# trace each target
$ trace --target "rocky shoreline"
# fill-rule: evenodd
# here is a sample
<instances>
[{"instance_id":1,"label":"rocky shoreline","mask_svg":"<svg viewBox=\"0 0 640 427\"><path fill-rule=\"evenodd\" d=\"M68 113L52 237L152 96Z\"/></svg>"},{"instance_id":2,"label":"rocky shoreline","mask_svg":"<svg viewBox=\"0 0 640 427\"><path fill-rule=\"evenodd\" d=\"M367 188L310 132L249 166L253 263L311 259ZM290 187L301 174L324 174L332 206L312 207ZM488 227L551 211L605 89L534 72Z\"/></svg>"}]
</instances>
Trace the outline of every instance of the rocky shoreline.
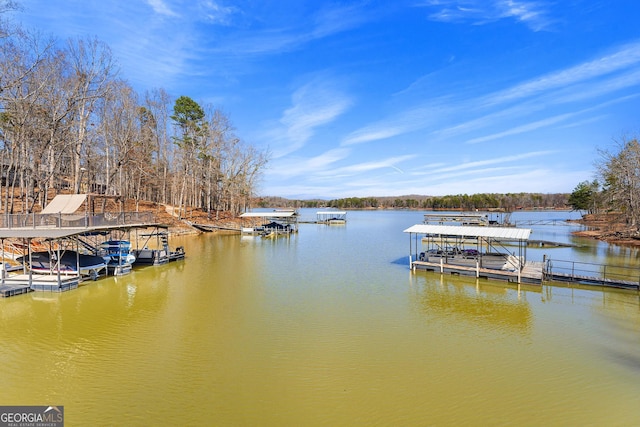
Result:
<instances>
[{"instance_id":1,"label":"rocky shoreline","mask_svg":"<svg viewBox=\"0 0 640 427\"><path fill-rule=\"evenodd\" d=\"M608 214L589 214L585 215L580 219L570 221L584 225L589 228L586 230L573 232L572 234L578 236L591 238L603 241L612 244L626 246L635 246L640 247L640 231L635 227L629 227L619 214L610 213Z\"/></svg>"}]
</instances>

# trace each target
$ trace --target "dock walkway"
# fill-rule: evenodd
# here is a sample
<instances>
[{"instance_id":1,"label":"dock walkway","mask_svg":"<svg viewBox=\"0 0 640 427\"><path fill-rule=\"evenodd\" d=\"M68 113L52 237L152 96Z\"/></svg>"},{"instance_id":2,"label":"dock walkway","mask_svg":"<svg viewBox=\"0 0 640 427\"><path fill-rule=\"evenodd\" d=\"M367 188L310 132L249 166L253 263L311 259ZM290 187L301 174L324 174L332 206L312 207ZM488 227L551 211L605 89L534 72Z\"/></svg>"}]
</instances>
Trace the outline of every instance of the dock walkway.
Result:
<instances>
[{"instance_id":1,"label":"dock walkway","mask_svg":"<svg viewBox=\"0 0 640 427\"><path fill-rule=\"evenodd\" d=\"M606 278L592 276L565 274L567 273L554 273L545 275L545 280L559 282L568 282L586 285L601 286L621 289L640 290L640 282L627 280Z\"/></svg>"}]
</instances>

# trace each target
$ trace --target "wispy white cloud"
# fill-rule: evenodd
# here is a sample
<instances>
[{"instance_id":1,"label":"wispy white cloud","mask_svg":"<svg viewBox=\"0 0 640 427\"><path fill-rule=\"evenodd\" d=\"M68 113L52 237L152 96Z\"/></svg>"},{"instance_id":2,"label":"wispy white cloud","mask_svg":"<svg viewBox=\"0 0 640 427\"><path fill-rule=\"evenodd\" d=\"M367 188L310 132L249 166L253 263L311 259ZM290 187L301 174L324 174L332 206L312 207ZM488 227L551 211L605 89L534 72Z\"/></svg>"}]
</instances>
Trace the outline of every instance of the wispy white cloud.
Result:
<instances>
[{"instance_id":1,"label":"wispy white cloud","mask_svg":"<svg viewBox=\"0 0 640 427\"><path fill-rule=\"evenodd\" d=\"M162 15L168 16L172 16L174 17L179 15L172 10L166 2L162 0L146 0L147 4L152 7L155 13Z\"/></svg>"},{"instance_id":2,"label":"wispy white cloud","mask_svg":"<svg viewBox=\"0 0 640 427\"><path fill-rule=\"evenodd\" d=\"M490 192L501 193L540 192L542 188L546 193L566 192L566 182L580 182L590 177L590 171L552 170L546 167L530 167L526 169L520 168L510 173L493 173L485 175L472 175L466 176L462 179L450 179L439 182L431 183L427 182L422 186L416 186L404 189L410 190L412 194L429 194L434 195L486 193L489 188Z\"/></svg>"},{"instance_id":3,"label":"wispy white cloud","mask_svg":"<svg viewBox=\"0 0 640 427\"><path fill-rule=\"evenodd\" d=\"M561 70L528 81L490 95L484 100L488 104L497 104L533 96L543 92L564 87L589 80L632 67L640 65L640 42L635 42L620 47L614 51L601 57ZM637 72L633 72L631 82L628 78L625 84L637 84Z\"/></svg>"},{"instance_id":4,"label":"wispy white cloud","mask_svg":"<svg viewBox=\"0 0 640 427\"><path fill-rule=\"evenodd\" d=\"M398 165L405 161L410 160L416 157L415 155L405 155L403 156L399 156L372 161L368 162L364 162L329 170L323 172L324 175L335 176L348 176L365 172L382 169L391 169L399 173L404 173L402 169Z\"/></svg>"},{"instance_id":5,"label":"wispy white cloud","mask_svg":"<svg viewBox=\"0 0 640 427\"><path fill-rule=\"evenodd\" d=\"M309 176L313 174L325 171L335 163L345 158L350 154L351 150L343 148L331 149L319 155L308 158L298 157L292 157L276 159L271 171L271 176L277 176L282 179L288 179L303 176Z\"/></svg>"},{"instance_id":6,"label":"wispy white cloud","mask_svg":"<svg viewBox=\"0 0 640 427\"><path fill-rule=\"evenodd\" d=\"M322 38L345 31L355 28L370 19L369 12L370 8L367 7L366 2L357 2L350 5L349 4L339 5L337 3L331 6L323 6L313 18L314 25L310 37L312 39Z\"/></svg>"},{"instance_id":7,"label":"wispy white cloud","mask_svg":"<svg viewBox=\"0 0 640 427\"><path fill-rule=\"evenodd\" d=\"M468 144L473 144L485 142L510 136L525 133L559 123L576 116L580 112L575 112L571 113L567 113L554 116L511 128L503 131L480 137L472 138L467 141Z\"/></svg>"},{"instance_id":8,"label":"wispy white cloud","mask_svg":"<svg viewBox=\"0 0 640 427\"><path fill-rule=\"evenodd\" d=\"M314 134L317 128L330 123L346 111L351 104L350 98L342 91L336 87L335 82L329 81L323 78L316 78L293 91L292 100L292 105L284 111L277 127L270 131L270 145L276 158L295 152L304 146Z\"/></svg>"},{"instance_id":9,"label":"wispy white cloud","mask_svg":"<svg viewBox=\"0 0 640 427\"><path fill-rule=\"evenodd\" d=\"M519 0L434 0L421 3L420 6L436 10L428 16L432 20L444 22L461 23L471 22L477 26L504 19L514 19L527 25L534 31L544 30L551 25L551 20L545 3L537 1Z\"/></svg>"},{"instance_id":10,"label":"wispy white cloud","mask_svg":"<svg viewBox=\"0 0 640 427\"><path fill-rule=\"evenodd\" d=\"M201 0L199 3L199 8L205 21L210 23L222 25L231 25L233 16L239 13L239 11L236 7L230 6L225 6L220 2L209 0Z\"/></svg>"},{"instance_id":11,"label":"wispy white cloud","mask_svg":"<svg viewBox=\"0 0 640 427\"><path fill-rule=\"evenodd\" d=\"M440 104L437 100L431 102L427 105L405 110L388 118L379 121L352 132L343 139L342 145L350 145L376 141L389 138L424 128L430 124L436 122L438 118L445 114L447 109L447 104Z\"/></svg>"},{"instance_id":12,"label":"wispy white cloud","mask_svg":"<svg viewBox=\"0 0 640 427\"><path fill-rule=\"evenodd\" d=\"M452 166L430 167L420 172L413 172L414 174L427 175L438 175L443 173L463 170L467 170L486 166L500 164L512 164L517 161L554 154L554 151L545 150L543 151L535 151L522 153L508 156L494 157L486 160L482 160L460 163Z\"/></svg>"},{"instance_id":13,"label":"wispy white cloud","mask_svg":"<svg viewBox=\"0 0 640 427\"><path fill-rule=\"evenodd\" d=\"M356 130L345 137L343 144L347 145L381 140L420 130L426 129L435 137L442 139L504 124L516 119L521 123L528 117L548 111L551 106L595 99L640 85L640 41L621 46L600 57L521 83L499 91L473 97L441 97L436 100L430 100L422 106L409 108ZM489 136L472 138L467 142L475 143L543 128L607 105L609 101L596 103L590 108L537 119L501 132L495 132ZM461 112L469 116L467 120L450 123L452 118L461 116Z\"/></svg>"},{"instance_id":14,"label":"wispy white cloud","mask_svg":"<svg viewBox=\"0 0 640 427\"><path fill-rule=\"evenodd\" d=\"M275 54L296 50L313 41L321 39L355 28L368 20L367 9L360 4L353 5L325 7L309 15L295 15L283 23L279 24L267 25L258 17L251 18L263 24L257 28L252 26L247 32L239 28L225 36L221 35L221 42L211 47L211 52L217 54L226 54L242 58Z\"/></svg>"},{"instance_id":15,"label":"wispy white cloud","mask_svg":"<svg viewBox=\"0 0 640 427\"><path fill-rule=\"evenodd\" d=\"M538 31L546 29L551 23L543 4L539 2L524 1L506 0L496 2L496 6L502 18L503 17L511 17L526 24L534 31Z\"/></svg>"}]
</instances>

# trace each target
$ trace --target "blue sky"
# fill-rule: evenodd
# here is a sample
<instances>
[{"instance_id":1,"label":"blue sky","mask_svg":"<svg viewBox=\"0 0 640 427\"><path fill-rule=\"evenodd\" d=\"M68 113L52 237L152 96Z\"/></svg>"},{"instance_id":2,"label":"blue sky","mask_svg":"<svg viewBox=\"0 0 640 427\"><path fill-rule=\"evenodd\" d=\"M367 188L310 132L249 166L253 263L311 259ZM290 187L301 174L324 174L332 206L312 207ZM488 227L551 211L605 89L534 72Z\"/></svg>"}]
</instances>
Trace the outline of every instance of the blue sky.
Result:
<instances>
[{"instance_id":1,"label":"blue sky","mask_svg":"<svg viewBox=\"0 0 640 427\"><path fill-rule=\"evenodd\" d=\"M272 154L258 194L296 198L314 198L526 192L571 192L580 181L593 179L598 150L613 148L613 141L637 134L640 100L640 2L633 0L396 0L392 1L246 0L22 0L24 10L13 17L23 25L60 38L94 36L108 44L120 66L120 75L142 94L148 89L163 88L176 98L184 94L203 104L212 104L227 112L243 140Z\"/></svg>"}]
</instances>

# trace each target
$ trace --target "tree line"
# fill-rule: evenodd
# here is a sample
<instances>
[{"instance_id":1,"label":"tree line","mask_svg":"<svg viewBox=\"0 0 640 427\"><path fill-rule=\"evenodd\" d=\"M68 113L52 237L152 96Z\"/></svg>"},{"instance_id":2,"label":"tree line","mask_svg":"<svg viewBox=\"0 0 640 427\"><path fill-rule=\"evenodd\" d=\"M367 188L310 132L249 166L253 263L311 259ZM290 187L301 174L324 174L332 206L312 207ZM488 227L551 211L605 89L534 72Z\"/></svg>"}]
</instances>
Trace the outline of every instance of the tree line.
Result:
<instances>
[{"instance_id":1,"label":"tree line","mask_svg":"<svg viewBox=\"0 0 640 427\"><path fill-rule=\"evenodd\" d=\"M613 212L619 214L628 225L636 230L640 230L640 143L636 137L624 137L615 143L613 150L600 150L600 156L596 163L596 177L591 181L584 181L578 184L570 195L569 200L570 205L576 210L585 211L592 214Z\"/></svg>"},{"instance_id":2,"label":"tree line","mask_svg":"<svg viewBox=\"0 0 640 427\"><path fill-rule=\"evenodd\" d=\"M569 207L568 200L570 194L562 193L545 194L541 193L509 193L505 194L489 193L480 193L469 195L465 194L438 196L426 196L414 195L394 197L354 197L329 200L290 200L279 198L264 198L259 200L257 204L264 207L275 206L294 208L320 208L325 207L341 209L414 209L437 210L461 210L465 211L484 210L494 210L512 211L522 209L551 208L558 209L565 209Z\"/></svg>"},{"instance_id":3,"label":"tree line","mask_svg":"<svg viewBox=\"0 0 640 427\"><path fill-rule=\"evenodd\" d=\"M108 45L94 38L68 39L66 43L4 23L0 31L0 162L3 192L0 208L4 213L31 212L43 206L56 194L63 192L115 195L177 206L182 213L186 208L199 208L209 212L230 211L236 215L248 207L268 159L267 153L243 142L235 133L229 116L222 110L210 105L202 106L187 96L174 99L161 87L140 94L119 74L115 60ZM16 6L14 2L0 1L0 13Z\"/></svg>"}]
</instances>

